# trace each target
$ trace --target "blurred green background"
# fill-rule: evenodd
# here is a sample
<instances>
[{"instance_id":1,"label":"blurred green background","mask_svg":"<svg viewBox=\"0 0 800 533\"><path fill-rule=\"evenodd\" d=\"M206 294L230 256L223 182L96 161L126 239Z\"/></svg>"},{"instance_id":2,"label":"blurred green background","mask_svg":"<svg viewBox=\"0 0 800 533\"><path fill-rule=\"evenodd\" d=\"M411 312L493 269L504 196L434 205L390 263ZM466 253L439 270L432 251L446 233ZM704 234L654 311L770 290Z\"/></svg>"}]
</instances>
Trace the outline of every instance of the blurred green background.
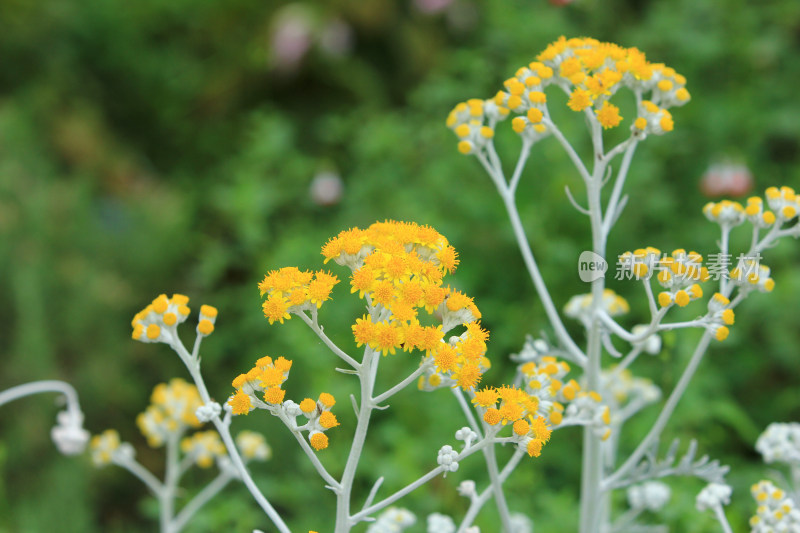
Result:
<instances>
[{"instance_id":1,"label":"blurred green background","mask_svg":"<svg viewBox=\"0 0 800 533\"><path fill-rule=\"evenodd\" d=\"M492 336L489 353L496 365L484 379L497 385L514 371L506 355L547 327L492 185L475 160L458 154L443 118L459 100L493 95L505 79L560 35L586 35L642 49L651 61L665 62L686 76L693 101L674 111L675 132L648 140L638 149L629 178L631 200L609 244L610 254L646 245L713 252L718 230L703 218L700 179L716 161L728 159L749 166L756 194L771 185L798 185L800 146L800 4L794 0L747 2L743 0L576 0L571 3L541 0L344 0L289 2L254 0L82 0L2 0L0 12L0 390L29 380L59 378L76 385L92 433L113 427L137 447L140 461L157 473L163 468L162 451L149 449L133 423L157 383L186 373L169 348L130 341L130 318L160 292L179 292L220 309L217 331L203 343L203 366L211 394L225 399L231 379L262 355L284 355L296 361L286 388L296 401L328 390L338 396L341 427L330 432L332 447L320 455L332 471L340 473L354 421L347 402L354 380L333 372L336 362L297 319L271 328L261 315L256 284L267 270L289 265L321 269L320 245L343 229L392 218L432 224L460 251L461 266L449 282L474 296ZM734 502L728 514L739 531L754 508L747 487L767 474L752 446L761 430L771 421L800 421L797 245L791 241L767 252L778 288L771 295L755 295L740 308L730 339L713 347L664 437L700 440L700 449L732 467ZM118 468L94 469L88 459L59 456L48 436L57 410L52 397L36 397L0 408L0 532L153 532L156 510L144 487ZM554 139L537 144L520 188L522 216L558 306L585 289L574 269L577 254L589 245L587 221L568 205L563 191L566 184L582 199L579 181ZM462 424L447 391L428 394L406 391L375 417L357 498L363 498L377 475L386 475L385 495L432 467L437 451ZM524 462L507 484L511 506L533 518L538 531L569 531L576 527L578 429L556 433L539 460ZM327 532L335 498L321 486L283 428L265 413L255 413L234 425L263 431L276 452L272 463L254 467L255 477L294 530ZM186 531L247 531L270 526L242 487L229 487ZM479 460L413 494L405 503L421 517L436 510L461 517L468 505L454 490L462 479L482 479ZM676 480L672 505L661 516L675 532L717 531L714 520L693 510L700 480ZM634 368L669 391L680 374L697 334L665 336L665 353ZM348 327L362 307L342 283L320 314L328 332L345 348L353 346ZM646 319L640 288L619 281L610 285L631 300L630 326ZM401 354L384 360L383 387L410 372L416 362ZM311 183L319 175L338 177L343 188L338 198L312 198ZM651 407L631 426L623 447L629 449L657 414ZM519 148L512 134L499 134L500 153L510 162ZM200 471L185 478L188 496L211 477ZM480 520L483 531L497 531L491 503ZM565 126L582 149L587 146L578 121Z\"/></svg>"}]
</instances>

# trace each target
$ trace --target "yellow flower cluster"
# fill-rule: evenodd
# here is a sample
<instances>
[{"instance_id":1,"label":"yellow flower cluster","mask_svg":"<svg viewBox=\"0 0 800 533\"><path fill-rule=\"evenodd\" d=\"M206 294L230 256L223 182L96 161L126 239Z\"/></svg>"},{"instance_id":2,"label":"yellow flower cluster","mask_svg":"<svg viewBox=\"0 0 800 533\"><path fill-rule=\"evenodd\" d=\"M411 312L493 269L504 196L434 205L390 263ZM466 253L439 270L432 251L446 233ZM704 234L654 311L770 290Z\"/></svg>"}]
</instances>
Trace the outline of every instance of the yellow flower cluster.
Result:
<instances>
[{"instance_id":1,"label":"yellow flower cluster","mask_svg":"<svg viewBox=\"0 0 800 533\"><path fill-rule=\"evenodd\" d=\"M455 270L459 262L457 253L444 236L430 227L405 222L388 221L374 224L364 230L357 228L344 231L327 243L321 251L326 261L333 260L352 269L351 291L366 299L371 312L356 320L352 328L357 345L364 345L385 355L401 349L405 351L418 350L425 352L425 358L433 363L431 371L424 375L419 387L426 389L447 385L457 385L466 390L473 389L490 365L485 356L488 333L478 324L481 314L470 297L443 284L443 277ZM423 325L418 317L421 310L441 317L441 325ZM463 334L444 343L444 334L461 324L466 328Z\"/></svg>"},{"instance_id":2,"label":"yellow flower cluster","mask_svg":"<svg viewBox=\"0 0 800 533\"><path fill-rule=\"evenodd\" d=\"M702 266L703 256L693 251L687 252L683 249L676 249L670 255L666 255L660 259L659 266L660 270L657 276L658 283L667 290L658 294L658 301L661 306L666 307L676 304L680 307L685 307L691 301L698 299L703 296L703 291L698 282L704 282L711 278L707 268Z\"/></svg>"},{"instance_id":3,"label":"yellow flower cluster","mask_svg":"<svg viewBox=\"0 0 800 533\"><path fill-rule=\"evenodd\" d=\"M114 452L120 448L121 444L120 436L116 430L108 429L101 434L93 436L90 442L90 447L92 462L97 466L103 466L111 463Z\"/></svg>"},{"instance_id":4,"label":"yellow flower cluster","mask_svg":"<svg viewBox=\"0 0 800 533\"><path fill-rule=\"evenodd\" d=\"M275 414L280 410L289 417L303 415L308 419L308 423L298 429L307 430L309 434L309 442L317 451L328 447L328 438L324 431L339 425L337 418L330 410L336 403L334 396L328 393L321 393L317 401L310 398L304 399L299 405L289 400L284 401L285 392L280 386L286 381L293 362L280 356L274 361L269 357L261 357L246 374L241 374L234 379L232 384L237 390L228 401L234 415L247 415L252 410L257 408L269 410ZM260 398L255 394L262 394Z\"/></svg>"},{"instance_id":5,"label":"yellow flower cluster","mask_svg":"<svg viewBox=\"0 0 800 533\"><path fill-rule=\"evenodd\" d=\"M708 219L722 225L735 226L742 223L746 219L757 228L767 228L778 222L783 223L791 220L800 214L800 196L791 187L783 186L779 187L769 187L765 192L767 204L771 210L765 210L762 198L755 196L748 198L745 206L736 201L724 200L717 202L710 202L704 206L703 212Z\"/></svg>"},{"instance_id":6,"label":"yellow flower cluster","mask_svg":"<svg viewBox=\"0 0 800 533\"><path fill-rule=\"evenodd\" d=\"M784 186L779 188L775 187L768 188L765 192L765 196L770 207L777 214L778 218L787 221L797 216L800 211L800 198L791 187Z\"/></svg>"},{"instance_id":7,"label":"yellow flower cluster","mask_svg":"<svg viewBox=\"0 0 800 533\"><path fill-rule=\"evenodd\" d=\"M637 279L648 279L659 260L661 252L658 248L648 247L632 251L627 251L619 256L619 265L631 271L632 275Z\"/></svg>"},{"instance_id":8,"label":"yellow flower cluster","mask_svg":"<svg viewBox=\"0 0 800 533\"><path fill-rule=\"evenodd\" d=\"M572 423L578 423L592 427L593 431L604 440L610 436L610 410L602 401L601 395L594 391L583 390L579 383L573 379L567 381L565 376L570 370L570 365L551 356L542 356L538 360L524 363L518 369L525 383L525 392L538 401L538 414L554 426L561 425L566 415L570 417Z\"/></svg>"},{"instance_id":9,"label":"yellow flower cluster","mask_svg":"<svg viewBox=\"0 0 800 533\"><path fill-rule=\"evenodd\" d=\"M208 430L210 431L197 432L181 441L181 450L195 462L200 468L208 468L213 465L215 458L226 456L227 452L216 430Z\"/></svg>"},{"instance_id":10,"label":"yellow flower cluster","mask_svg":"<svg viewBox=\"0 0 800 533\"><path fill-rule=\"evenodd\" d=\"M175 294L169 299L165 294L161 294L146 307L135 315L132 321L132 339L144 342L171 342L177 339L176 327L188 318L190 311L188 306L189 298L181 294ZM198 335L206 336L212 333L218 312L216 308L208 305L201 305L200 314L197 330Z\"/></svg>"},{"instance_id":11,"label":"yellow flower cluster","mask_svg":"<svg viewBox=\"0 0 800 533\"><path fill-rule=\"evenodd\" d=\"M263 435L254 431L244 430L239 433L236 438L236 444L241 453L242 457L247 461L252 460L258 460L265 461L271 458L272 452Z\"/></svg>"},{"instance_id":12,"label":"yellow flower cluster","mask_svg":"<svg viewBox=\"0 0 800 533\"><path fill-rule=\"evenodd\" d=\"M726 339L729 334L729 330L727 326L733 325L735 318L735 314L733 310L729 308L730 300L720 293L715 293L710 300L708 304L709 316L711 323L710 328L717 340L721 341Z\"/></svg>"},{"instance_id":13,"label":"yellow flower cluster","mask_svg":"<svg viewBox=\"0 0 800 533\"><path fill-rule=\"evenodd\" d=\"M525 451L531 456L539 456L544 445L549 440L551 432L544 417L537 415L539 404L538 399L525 391L516 387L502 386L498 388L485 388L477 391L471 402L478 407L486 423L493 426L511 424L513 429L512 438L519 448Z\"/></svg>"},{"instance_id":14,"label":"yellow flower cluster","mask_svg":"<svg viewBox=\"0 0 800 533\"><path fill-rule=\"evenodd\" d=\"M451 112L446 121L448 127L454 130L459 139L458 148L461 153L466 154L473 153L484 147L494 135L496 123L506 118L509 114L509 108L499 104L491 100L471 99L466 102L459 103Z\"/></svg>"},{"instance_id":15,"label":"yellow flower cluster","mask_svg":"<svg viewBox=\"0 0 800 533\"><path fill-rule=\"evenodd\" d=\"M746 291L757 289L762 292L772 292L776 283L770 276L771 270L768 266L761 264L753 259L742 258L737 267L731 270L730 275L731 280L740 286L741 290Z\"/></svg>"},{"instance_id":16,"label":"yellow flower cluster","mask_svg":"<svg viewBox=\"0 0 800 533\"><path fill-rule=\"evenodd\" d=\"M673 129L673 120L668 108L685 104L691 97L685 87L686 79L671 68L659 63L649 63L642 52L635 48L627 48L589 38L561 38L550 44L533 62L517 70L514 76L504 81L504 89L488 100L472 99L457 105L448 116L446 123L459 137L458 151L467 154L479 152L494 135L496 123L513 113L512 127L517 133L534 142L547 135L549 118L545 89L551 85L557 86L569 96L567 106L575 112L591 110L601 126L606 129L618 126L623 118L618 107L609 101L621 87L628 87L637 95L638 107L632 130L634 134L662 134Z\"/></svg>"},{"instance_id":17,"label":"yellow flower cluster","mask_svg":"<svg viewBox=\"0 0 800 533\"><path fill-rule=\"evenodd\" d=\"M751 494L757 504L756 514L750 518L751 531L755 533L764 533L776 531L784 531L791 532L800 530L800 514L795 503L789 494L777 487L770 481L763 480L751 486Z\"/></svg>"},{"instance_id":18,"label":"yellow flower cluster","mask_svg":"<svg viewBox=\"0 0 800 533\"><path fill-rule=\"evenodd\" d=\"M295 267L286 267L278 270L269 272L258 286L261 296L267 295L267 299L262 303L262 309L270 324L276 321L283 323L284 319L291 319L291 314L322 307L323 302L329 299L332 289L339 281L337 277L325 271L301 271Z\"/></svg>"},{"instance_id":19,"label":"yellow flower cluster","mask_svg":"<svg viewBox=\"0 0 800 533\"><path fill-rule=\"evenodd\" d=\"M198 428L201 424L194 412L203 404L196 387L179 378L173 378L168 384L162 383L155 387L151 396L151 404L144 412L139 414L136 420L137 424L151 447L157 447L162 446L170 435L180 435L189 427Z\"/></svg>"},{"instance_id":20,"label":"yellow flower cluster","mask_svg":"<svg viewBox=\"0 0 800 533\"><path fill-rule=\"evenodd\" d=\"M275 360L267 356L257 360L254 366L245 374L240 374L233 380L232 385L237 391L228 401L234 415L248 414L254 408L254 404L260 401L255 395L259 393L263 395L263 401L270 405L279 405L284 401L285 391L280 387L287 379L293 362L281 356Z\"/></svg>"},{"instance_id":21,"label":"yellow flower cluster","mask_svg":"<svg viewBox=\"0 0 800 533\"><path fill-rule=\"evenodd\" d=\"M525 381L525 390L537 398L539 405L539 413L548 419L550 423L557 426L562 422L564 409L563 399L569 401L575 398L575 394L580 390L580 386L572 379L564 386L564 376L571 370L567 362L559 361L553 356L542 356L538 363L530 361L519 366L519 370Z\"/></svg>"}]
</instances>

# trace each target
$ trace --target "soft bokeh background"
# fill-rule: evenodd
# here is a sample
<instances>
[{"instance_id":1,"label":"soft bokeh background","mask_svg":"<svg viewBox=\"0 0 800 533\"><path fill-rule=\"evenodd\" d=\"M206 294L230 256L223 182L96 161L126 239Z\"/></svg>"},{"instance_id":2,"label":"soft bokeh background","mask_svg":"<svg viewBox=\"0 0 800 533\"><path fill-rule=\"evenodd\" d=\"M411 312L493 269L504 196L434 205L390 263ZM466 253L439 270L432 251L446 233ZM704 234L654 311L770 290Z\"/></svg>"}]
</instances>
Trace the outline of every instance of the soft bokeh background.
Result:
<instances>
[{"instance_id":1,"label":"soft bokeh background","mask_svg":"<svg viewBox=\"0 0 800 533\"><path fill-rule=\"evenodd\" d=\"M346 400L353 380L332 371L336 363L299 320L271 328L261 315L256 284L267 270L288 265L320 269L319 246L342 229L388 218L431 224L450 238L463 260L451 283L474 296L483 313L495 367L485 380L499 384L513 372L506 355L519 348L526 334L548 329L492 186L474 159L459 155L443 118L458 100L492 96L508 76L561 34L591 36L639 48L687 76L693 101L674 112L676 132L648 140L638 149L629 180L631 200L610 243L611 254L645 245L713 251L718 230L702 217L701 178L715 162L727 160L749 166L755 192L771 185L797 185L800 144L800 3L790 0L754 3L743 0L576 0L572 3L541 0L350 0L287 2L255 0L85 0L80 2L4 0L0 10L0 389L35 379L61 378L77 386L91 432L114 427L139 450L140 461L158 473L163 467L161 450L149 450L133 423L157 383L186 373L166 346L131 342L130 317L160 292L181 292L221 310L215 334L205 341L203 363L211 394L224 399L231 379L262 355L284 355L296 361L286 388L296 400L325 390L338 394L341 427L331 432L332 447L321 454L331 470L339 473L354 422ZM702 450L732 466L734 528L741 531L753 506L747 487L766 474L752 445L770 421L800 420L797 244L789 241L768 252L778 289L772 295L754 295L738 312L730 339L712 349L664 437L698 438ZM144 487L117 468L95 470L87 458L60 457L48 437L57 410L51 397L35 397L0 409L0 532L152 532L156 510ZM521 186L522 215L558 306L585 289L575 274L575 257L588 246L587 223L564 199L565 184L579 192L579 182L555 140L538 144ZM437 451L462 424L446 391L427 395L408 390L376 417L362 473L361 499L377 474L386 475L385 489L398 488L432 466ZM537 531L569 531L576 526L578 430L557 432L541 459L525 462L508 482L510 505L535 519ZM281 426L262 412L235 423L265 432L276 453L273 462L254 468L256 478L295 531L324 530L335 499L322 487ZM246 531L270 527L242 487L229 487L186 531ZM467 502L454 491L459 480L481 476L479 460L411 495L405 504L424 515L438 510L462 516ZM672 506L662 515L673 531L716 531L714 520L693 510L698 480L676 480ZM636 367L667 390L676 382L696 334L666 336L664 353ZM350 346L349 325L361 306L342 283L321 315L328 332L344 346ZM309 194L313 178L338 176L343 187L340 197L322 201ZM415 363L402 354L384 360L384 385L410 371ZM646 308L632 285L618 282L612 286L632 301L631 325L644 320ZM629 448L658 412L650 408L629 431ZM501 153L514 158L518 145L512 135L501 135ZM210 477L202 471L185 479L189 494ZM497 530L491 503L479 523L488 532Z\"/></svg>"}]
</instances>

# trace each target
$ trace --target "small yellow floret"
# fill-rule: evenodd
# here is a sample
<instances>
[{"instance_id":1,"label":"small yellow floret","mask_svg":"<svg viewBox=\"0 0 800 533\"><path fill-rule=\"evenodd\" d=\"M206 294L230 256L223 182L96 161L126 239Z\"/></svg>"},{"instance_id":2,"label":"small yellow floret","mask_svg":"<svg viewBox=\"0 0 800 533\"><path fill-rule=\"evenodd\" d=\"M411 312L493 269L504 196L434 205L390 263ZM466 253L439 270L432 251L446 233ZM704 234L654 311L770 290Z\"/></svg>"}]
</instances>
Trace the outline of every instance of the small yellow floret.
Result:
<instances>
[{"instance_id":1,"label":"small yellow floret","mask_svg":"<svg viewBox=\"0 0 800 533\"><path fill-rule=\"evenodd\" d=\"M242 414L247 415L250 411L251 406L251 402L249 396L243 392L239 391L228 402L232 409L233 414L238 415Z\"/></svg>"},{"instance_id":2,"label":"small yellow floret","mask_svg":"<svg viewBox=\"0 0 800 533\"><path fill-rule=\"evenodd\" d=\"M469 136L471 130L468 124L462 124L457 127L454 130L457 136L463 138Z\"/></svg>"},{"instance_id":3,"label":"small yellow floret","mask_svg":"<svg viewBox=\"0 0 800 533\"><path fill-rule=\"evenodd\" d=\"M724 326L720 326L717 330L715 334L715 336L716 340L721 341L725 340L728 336L729 334L729 330L728 328Z\"/></svg>"},{"instance_id":4,"label":"small yellow floret","mask_svg":"<svg viewBox=\"0 0 800 533\"><path fill-rule=\"evenodd\" d=\"M619 113L619 108L607 101L605 101L600 109L596 111L597 118L604 129L615 127L621 122L622 118Z\"/></svg>"},{"instance_id":5,"label":"small yellow floret","mask_svg":"<svg viewBox=\"0 0 800 533\"><path fill-rule=\"evenodd\" d=\"M318 432L310 435L309 440L311 445L315 450L319 451L324 449L328 447L328 437L324 433Z\"/></svg>"},{"instance_id":6,"label":"small yellow floret","mask_svg":"<svg viewBox=\"0 0 800 533\"><path fill-rule=\"evenodd\" d=\"M205 316L209 318L216 318L218 314L218 310L214 307L209 305L202 305L200 309L200 314Z\"/></svg>"},{"instance_id":7,"label":"small yellow floret","mask_svg":"<svg viewBox=\"0 0 800 533\"><path fill-rule=\"evenodd\" d=\"M323 392L319 396L319 402L323 404L325 407L330 408L334 406L336 402L334 397L332 394Z\"/></svg>"},{"instance_id":8,"label":"small yellow floret","mask_svg":"<svg viewBox=\"0 0 800 533\"><path fill-rule=\"evenodd\" d=\"M146 330L146 334L149 339L154 340L158 338L160 334L160 327L155 324L151 324L147 326Z\"/></svg>"},{"instance_id":9,"label":"small yellow floret","mask_svg":"<svg viewBox=\"0 0 800 533\"><path fill-rule=\"evenodd\" d=\"M299 406L301 410L305 413L311 413L317 408L317 404L312 398L307 398L300 402Z\"/></svg>"},{"instance_id":10,"label":"small yellow floret","mask_svg":"<svg viewBox=\"0 0 800 533\"><path fill-rule=\"evenodd\" d=\"M176 293L175 295L174 293L171 299L171 303L177 305L184 305L188 304L189 300L189 297L185 295Z\"/></svg>"},{"instance_id":11,"label":"small yellow floret","mask_svg":"<svg viewBox=\"0 0 800 533\"><path fill-rule=\"evenodd\" d=\"M463 154L468 154L472 152L473 147L472 143L468 141L463 140L458 143L458 148L459 152Z\"/></svg>"},{"instance_id":12,"label":"small yellow floret","mask_svg":"<svg viewBox=\"0 0 800 533\"><path fill-rule=\"evenodd\" d=\"M658 301L661 306L664 307L671 305L672 301L672 297L670 293L665 291L658 294Z\"/></svg>"},{"instance_id":13,"label":"small yellow floret","mask_svg":"<svg viewBox=\"0 0 800 533\"><path fill-rule=\"evenodd\" d=\"M527 113L527 117L530 122L535 124L541 122L543 115L542 111L536 108L530 108Z\"/></svg>"},{"instance_id":14,"label":"small yellow floret","mask_svg":"<svg viewBox=\"0 0 800 533\"><path fill-rule=\"evenodd\" d=\"M483 418L485 422L491 425L495 425L499 423L502 417L500 411L494 407L487 409L485 413Z\"/></svg>"},{"instance_id":15,"label":"small yellow floret","mask_svg":"<svg viewBox=\"0 0 800 533\"><path fill-rule=\"evenodd\" d=\"M527 453L532 457L538 457L541 455L541 451L543 446L543 442L538 439L532 439L527 446Z\"/></svg>"},{"instance_id":16,"label":"small yellow floret","mask_svg":"<svg viewBox=\"0 0 800 533\"><path fill-rule=\"evenodd\" d=\"M588 91L577 87L571 94L568 103L568 107L574 111L580 111L592 105L591 97Z\"/></svg>"},{"instance_id":17,"label":"small yellow floret","mask_svg":"<svg viewBox=\"0 0 800 533\"><path fill-rule=\"evenodd\" d=\"M513 130L517 133L521 133L526 128L527 124L526 120L522 117L515 117L512 121L512 126Z\"/></svg>"},{"instance_id":18,"label":"small yellow floret","mask_svg":"<svg viewBox=\"0 0 800 533\"><path fill-rule=\"evenodd\" d=\"M264 395L264 399L267 403L274 404L278 404L282 402L285 396L285 391L276 386L268 388Z\"/></svg>"},{"instance_id":19,"label":"small yellow floret","mask_svg":"<svg viewBox=\"0 0 800 533\"><path fill-rule=\"evenodd\" d=\"M679 290L675 295L675 303L681 307L685 307L690 301L690 297L687 292L683 290Z\"/></svg>"},{"instance_id":20,"label":"small yellow floret","mask_svg":"<svg viewBox=\"0 0 800 533\"><path fill-rule=\"evenodd\" d=\"M153 309L155 312L160 314L166 311L169 302L165 294L160 294L152 303Z\"/></svg>"},{"instance_id":21,"label":"small yellow floret","mask_svg":"<svg viewBox=\"0 0 800 533\"><path fill-rule=\"evenodd\" d=\"M319 418L319 422L321 426L327 429L334 427L339 425L338 421L335 415L329 411L323 411Z\"/></svg>"},{"instance_id":22,"label":"small yellow floret","mask_svg":"<svg viewBox=\"0 0 800 533\"><path fill-rule=\"evenodd\" d=\"M735 317L734 312L732 309L726 309L722 312L722 316L723 322L727 325L732 325L734 322Z\"/></svg>"},{"instance_id":23,"label":"small yellow floret","mask_svg":"<svg viewBox=\"0 0 800 533\"><path fill-rule=\"evenodd\" d=\"M513 429L514 433L520 436L525 435L529 432L530 428L530 424L524 420L516 420L513 425Z\"/></svg>"},{"instance_id":24,"label":"small yellow floret","mask_svg":"<svg viewBox=\"0 0 800 533\"><path fill-rule=\"evenodd\" d=\"M648 124L647 120L643 117L638 117L634 122L635 129L636 128L640 130L645 130Z\"/></svg>"},{"instance_id":25,"label":"small yellow floret","mask_svg":"<svg viewBox=\"0 0 800 533\"><path fill-rule=\"evenodd\" d=\"M214 325L208 319L202 319L198 324L197 328L198 332L204 335L210 335L214 330Z\"/></svg>"}]
</instances>

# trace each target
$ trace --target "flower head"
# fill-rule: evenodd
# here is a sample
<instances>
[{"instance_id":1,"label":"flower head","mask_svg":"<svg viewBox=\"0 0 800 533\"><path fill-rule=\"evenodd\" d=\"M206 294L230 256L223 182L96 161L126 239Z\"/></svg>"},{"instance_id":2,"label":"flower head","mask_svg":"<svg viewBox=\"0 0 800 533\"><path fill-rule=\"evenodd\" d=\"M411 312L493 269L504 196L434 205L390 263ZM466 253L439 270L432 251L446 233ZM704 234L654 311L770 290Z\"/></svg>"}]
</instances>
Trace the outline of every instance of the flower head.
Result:
<instances>
[{"instance_id":1,"label":"flower head","mask_svg":"<svg viewBox=\"0 0 800 533\"><path fill-rule=\"evenodd\" d=\"M195 413L203 404L196 387L179 378L174 378L168 383L163 383L156 386L151 396L151 405L142 413L138 415L136 422L143 434L147 438L149 446L156 447L163 445L169 435L181 436L188 428L195 428L201 425Z\"/></svg>"},{"instance_id":2,"label":"flower head","mask_svg":"<svg viewBox=\"0 0 800 533\"><path fill-rule=\"evenodd\" d=\"M236 445L245 460L256 460L265 461L270 459L272 455L272 451L262 434L252 431L244 430L239 433L236 438Z\"/></svg>"},{"instance_id":3,"label":"flower head","mask_svg":"<svg viewBox=\"0 0 800 533\"><path fill-rule=\"evenodd\" d=\"M211 467L217 457L226 456L226 449L220 438L216 430L210 430L195 433L189 437L184 438L181 442L181 450L195 462L200 468L206 468Z\"/></svg>"},{"instance_id":4,"label":"flower head","mask_svg":"<svg viewBox=\"0 0 800 533\"><path fill-rule=\"evenodd\" d=\"M448 115L447 124L459 139L458 148L461 153L485 155L487 145L491 143L497 123L512 115L512 129L531 144L552 133L548 104L547 89L554 84L569 94L567 107L575 112L584 112L605 129L615 128L622 123L619 107L611 101L620 89L627 88L636 93L639 103L630 133L641 138L649 134L659 135L674 130L674 123L669 108L682 105L691 98L685 87L686 79L671 68L659 63L650 63L642 52L635 48L627 48L589 38L571 38L560 37L537 56L536 60L518 69L513 76L504 81L503 88L489 100L473 99L458 104Z\"/></svg>"}]
</instances>

